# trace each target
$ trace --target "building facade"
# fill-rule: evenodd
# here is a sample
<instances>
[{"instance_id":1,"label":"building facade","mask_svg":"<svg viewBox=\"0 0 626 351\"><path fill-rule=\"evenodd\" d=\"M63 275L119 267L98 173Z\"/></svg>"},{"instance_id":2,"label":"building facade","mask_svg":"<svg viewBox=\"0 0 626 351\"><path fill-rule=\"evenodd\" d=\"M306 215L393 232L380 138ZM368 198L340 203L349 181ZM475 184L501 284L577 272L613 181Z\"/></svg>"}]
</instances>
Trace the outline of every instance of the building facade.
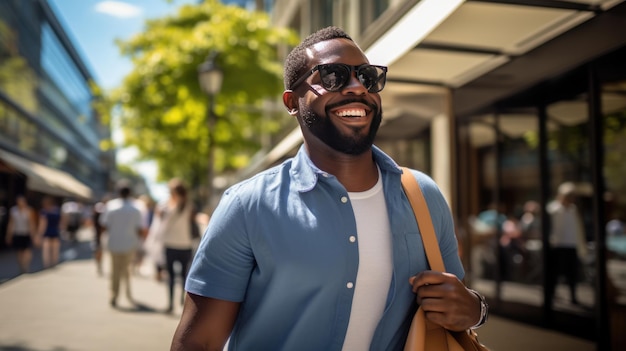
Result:
<instances>
[{"instance_id":1,"label":"building facade","mask_svg":"<svg viewBox=\"0 0 626 351\"><path fill-rule=\"evenodd\" d=\"M93 96L91 86L93 79L86 65L52 9L46 0L4 0L0 4L0 204L7 208L13 204L16 194L26 194L35 207L43 195L51 195L61 199L70 197L88 202L105 193L108 185L109 171L113 165L113 154L101 152L101 140L109 138L110 131L100 120L92 106Z\"/></svg>"},{"instance_id":2,"label":"building facade","mask_svg":"<svg viewBox=\"0 0 626 351\"><path fill-rule=\"evenodd\" d=\"M390 66L387 85L381 93L385 114L376 143L403 165L420 169L431 175L441 187L454 213L469 285L488 296L493 314L587 339L597 345L597 350L620 350L626 348L626 339L622 332L626 326L626 180L622 175L626 169L626 18L626 2L613 0L541 1L382 0L374 1L276 0L272 7L274 24L296 29L303 37L324 26L341 25L363 49L372 63ZM579 255L574 285L576 300L572 302L566 280L556 274L555 251L550 237L553 224L548 209L562 183L572 184L584 234L584 254ZM296 124L271 151L240 174L246 176L293 155L302 141Z\"/></svg>"}]
</instances>

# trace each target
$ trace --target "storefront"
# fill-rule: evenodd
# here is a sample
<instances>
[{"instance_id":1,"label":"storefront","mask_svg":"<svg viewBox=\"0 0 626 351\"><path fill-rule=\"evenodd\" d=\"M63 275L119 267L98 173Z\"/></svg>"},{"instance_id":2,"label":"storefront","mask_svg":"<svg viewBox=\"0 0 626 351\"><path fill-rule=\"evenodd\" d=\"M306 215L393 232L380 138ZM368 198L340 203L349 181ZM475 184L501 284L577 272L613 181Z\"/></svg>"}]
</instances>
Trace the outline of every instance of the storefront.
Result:
<instances>
[{"instance_id":1,"label":"storefront","mask_svg":"<svg viewBox=\"0 0 626 351\"><path fill-rule=\"evenodd\" d=\"M519 93L496 101L480 111L458 118L458 218L468 255L464 258L472 285L490 298L494 312L518 320L558 330L595 341L599 350L620 350L626 345L626 247L624 226L626 219L626 83L626 47L622 47L564 73L547 79ZM579 251L578 267L574 264L569 271L576 273L573 297L565 278L558 275L554 289L548 289L557 264L550 242L551 220L547 210L562 183L573 184L577 206L582 217L585 250Z\"/></svg>"}]
</instances>

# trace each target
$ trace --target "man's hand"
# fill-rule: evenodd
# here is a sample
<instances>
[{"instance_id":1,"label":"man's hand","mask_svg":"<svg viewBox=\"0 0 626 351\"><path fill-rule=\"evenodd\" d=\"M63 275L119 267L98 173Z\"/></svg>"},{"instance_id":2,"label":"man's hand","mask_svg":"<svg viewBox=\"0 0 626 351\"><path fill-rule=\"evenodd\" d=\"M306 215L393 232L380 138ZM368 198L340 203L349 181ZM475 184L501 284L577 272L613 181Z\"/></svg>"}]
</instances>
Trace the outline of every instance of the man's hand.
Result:
<instances>
[{"instance_id":1,"label":"man's hand","mask_svg":"<svg viewBox=\"0 0 626 351\"><path fill-rule=\"evenodd\" d=\"M410 278L409 282L412 286L413 292L417 294L417 303L421 306L425 313L427 319L449 330L456 331L463 331L475 325L479 322L481 309L480 305L480 301L476 295L465 287L465 286L454 274L432 271L424 271Z\"/></svg>"}]
</instances>

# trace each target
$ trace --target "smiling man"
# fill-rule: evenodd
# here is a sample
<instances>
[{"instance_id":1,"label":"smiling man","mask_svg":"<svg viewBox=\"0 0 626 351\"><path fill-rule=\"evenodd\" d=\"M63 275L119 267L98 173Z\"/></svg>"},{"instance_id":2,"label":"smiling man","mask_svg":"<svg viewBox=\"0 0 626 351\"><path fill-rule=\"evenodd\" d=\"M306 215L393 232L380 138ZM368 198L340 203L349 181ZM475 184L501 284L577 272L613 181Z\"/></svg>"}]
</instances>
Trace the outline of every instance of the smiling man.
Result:
<instances>
[{"instance_id":1,"label":"smiling man","mask_svg":"<svg viewBox=\"0 0 626 351\"><path fill-rule=\"evenodd\" d=\"M195 257L186 284L188 294L183 313L170 350L221 350L230 337L229 350L402 350L411 320L419 302L430 320L452 330L462 330L484 323L478 295L461 282L464 272L458 256L453 222L445 200L434 182L422 172L410 171L419 181L429 206L445 265L449 273L429 271L417 224L400 180L401 168L372 143L383 117L380 92L385 86L387 68L370 64L359 46L341 29L329 26L309 36L288 55L285 64L285 90L283 100L288 112L299 121L305 143L294 158L238 184L226 191L212 218Z\"/></svg>"}]
</instances>

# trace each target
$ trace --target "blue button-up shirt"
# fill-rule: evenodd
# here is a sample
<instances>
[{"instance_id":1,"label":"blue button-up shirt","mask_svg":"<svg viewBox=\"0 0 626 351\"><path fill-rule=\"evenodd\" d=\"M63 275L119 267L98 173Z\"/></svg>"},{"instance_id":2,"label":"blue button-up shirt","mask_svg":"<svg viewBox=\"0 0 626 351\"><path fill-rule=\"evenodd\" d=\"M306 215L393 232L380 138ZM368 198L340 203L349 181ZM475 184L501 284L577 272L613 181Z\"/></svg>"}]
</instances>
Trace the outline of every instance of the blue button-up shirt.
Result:
<instances>
[{"instance_id":1,"label":"blue button-up shirt","mask_svg":"<svg viewBox=\"0 0 626 351\"><path fill-rule=\"evenodd\" d=\"M187 291L198 295L242 303L229 344L229 350L326 350L341 350L348 325L359 261L357 226L348 193L335 177L317 168L302 147L295 157L234 186L226 191L214 213L192 264L186 284ZM428 268L418 227L411 207L401 187L400 170L396 163L374 146L374 158L381 171L392 236L393 254L393 274L383 316L372 339L370 350L402 350L416 303L408 278ZM429 207L447 271L462 279L464 273L458 254L453 222L447 203L433 180L421 172L413 171L419 182Z\"/></svg>"}]
</instances>

